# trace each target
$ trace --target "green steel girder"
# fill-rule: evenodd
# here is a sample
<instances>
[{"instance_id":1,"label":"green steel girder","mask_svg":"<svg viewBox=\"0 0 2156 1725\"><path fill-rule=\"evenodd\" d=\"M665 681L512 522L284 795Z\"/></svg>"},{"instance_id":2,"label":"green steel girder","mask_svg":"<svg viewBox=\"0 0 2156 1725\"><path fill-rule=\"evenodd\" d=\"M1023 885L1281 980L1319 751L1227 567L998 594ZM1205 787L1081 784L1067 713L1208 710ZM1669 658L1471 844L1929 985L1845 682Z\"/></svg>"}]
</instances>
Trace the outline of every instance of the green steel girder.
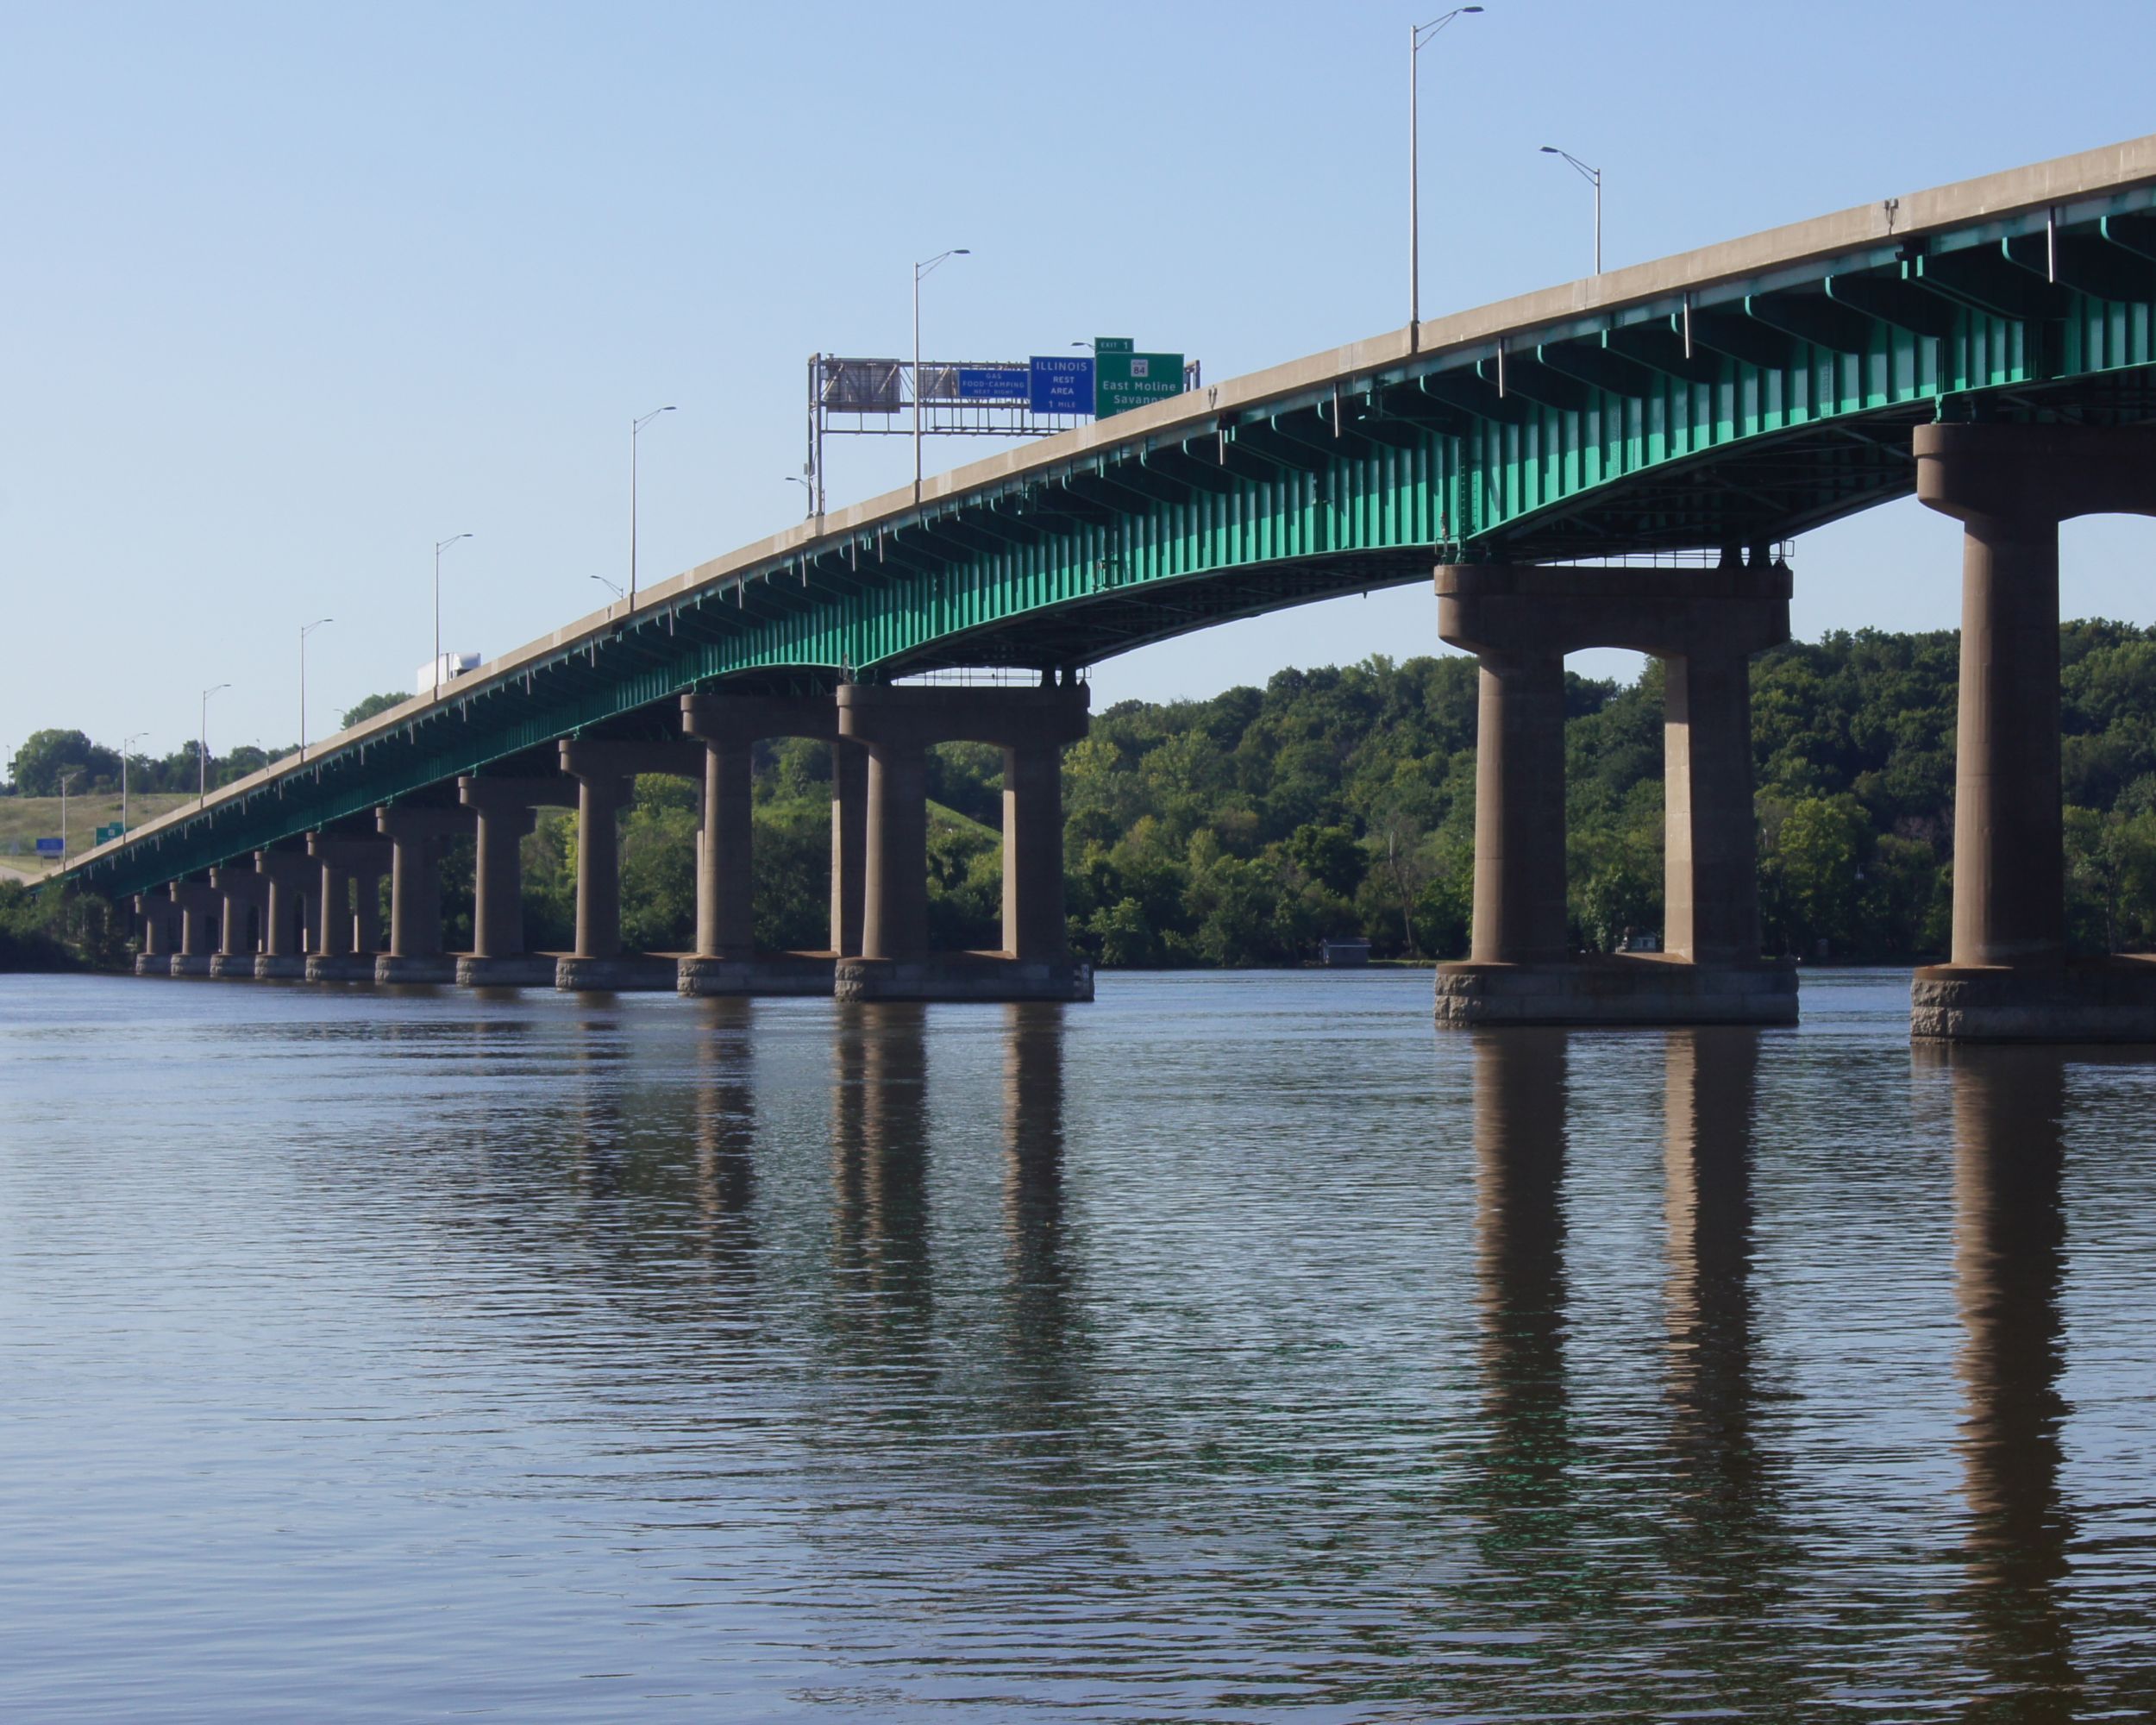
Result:
<instances>
[{"instance_id":1,"label":"green steel girder","mask_svg":"<svg viewBox=\"0 0 2156 1725\"><path fill-rule=\"evenodd\" d=\"M2059 417L2104 423L2156 420L2156 187L2139 187L2067 221L2040 209L1989 216L1963 230L1906 235L1766 275L1521 327L1495 339L1327 378L1273 400L1081 451L743 567L542 653L393 724L323 743L303 769L271 772L85 858L71 873L105 889L138 891L538 750L564 736L621 727L670 735L677 696L693 688L817 688L960 665L1075 666L1225 620L1321 598L1425 579L1440 559L1557 560L1771 543L1911 490L1910 430L1930 418Z\"/></svg>"}]
</instances>

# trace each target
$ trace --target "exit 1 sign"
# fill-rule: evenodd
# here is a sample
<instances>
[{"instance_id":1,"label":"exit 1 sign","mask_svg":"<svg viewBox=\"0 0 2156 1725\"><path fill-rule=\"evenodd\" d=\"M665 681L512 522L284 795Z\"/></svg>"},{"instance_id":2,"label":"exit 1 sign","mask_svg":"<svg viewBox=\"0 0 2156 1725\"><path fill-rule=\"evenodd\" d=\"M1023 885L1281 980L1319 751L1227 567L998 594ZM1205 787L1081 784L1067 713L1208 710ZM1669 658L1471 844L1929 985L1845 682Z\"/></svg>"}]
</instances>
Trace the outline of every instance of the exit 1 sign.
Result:
<instances>
[{"instance_id":1,"label":"exit 1 sign","mask_svg":"<svg viewBox=\"0 0 2156 1725\"><path fill-rule=\"evenodd\" d=\"M1180 394L1183 389L1183 354L1135 352L1133 338L1096 338L1095 342L1094 411L1097 417L1106 417Z\"/></svg>"}]
</instances>

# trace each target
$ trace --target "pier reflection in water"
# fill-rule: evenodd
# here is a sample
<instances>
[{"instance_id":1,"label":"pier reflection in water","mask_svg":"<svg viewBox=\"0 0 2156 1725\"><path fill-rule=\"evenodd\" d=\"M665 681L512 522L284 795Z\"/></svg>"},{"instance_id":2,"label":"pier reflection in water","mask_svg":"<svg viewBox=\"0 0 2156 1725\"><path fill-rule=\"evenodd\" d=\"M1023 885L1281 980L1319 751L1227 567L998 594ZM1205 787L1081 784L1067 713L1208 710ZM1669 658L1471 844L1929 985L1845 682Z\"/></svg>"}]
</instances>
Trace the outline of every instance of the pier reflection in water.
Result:
<instances>
[{"instance_id":1,"label":"pier reflection in water","mask_svg":"<svg viewBox=\"0 0 2156 1725\"><path fill-rule=\"evenodd\" d=\"M160 1684L182 1715L237 1716L283 1693L294 1660L317 1674L310 1716L417 1716L448 1701L523 1718L774 1716L1535 1718L2129 1716L2148 1700L2156 1610L2155 1416L2156 1171L2144 1152L2151 1069L2034 1050L1910 1057L1897 978L1816 1016L1812 1031L1432 1035L1412 978L1109 979L1093 1008L327 996L292 990L177 990L111 1054L104 986L0 1002L0 1360L13 1394L0 1427L0 1699L41 1721L126 1716L119 1697Z\"/></svg>"},{"instance_id":2,"label":"pier reflection in water","mask_svg":"<svg viewBox=\"0 0 2156 1725\"><path fill-rule=\"evenodd\" d=\"M1989 1678L1984 1698L1989 1716L2028 1720L2074 1718L2082 1698L2066 1619L2071 1519L2060 1495L2066 1406L2060 1391L2065 1346L2066 1055L2053 1048L1978 1047L1920 1055L1948 1069L1953 1087L1955 1287L1965 1340L1958 1363L1967 1402L1959 1443L1968 1513L1968 1583L1973 1654Z\"/></svg>"}]
</instances>

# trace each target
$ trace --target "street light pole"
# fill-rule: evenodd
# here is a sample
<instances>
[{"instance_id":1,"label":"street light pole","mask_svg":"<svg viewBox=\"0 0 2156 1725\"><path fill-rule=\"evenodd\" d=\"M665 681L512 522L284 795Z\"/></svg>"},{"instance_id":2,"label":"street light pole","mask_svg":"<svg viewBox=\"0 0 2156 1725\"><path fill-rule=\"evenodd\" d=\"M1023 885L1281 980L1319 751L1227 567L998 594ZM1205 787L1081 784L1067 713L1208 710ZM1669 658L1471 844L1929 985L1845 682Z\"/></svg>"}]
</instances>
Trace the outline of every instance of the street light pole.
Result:
<instances>
[{"instance_id":1,"label":"street light pole","mask_svg":"<svg viewBox=\"0 0 2156 1725\"><path fill-rule=\"evenodd\" d=\"M198 769L199 773L198 803L206 803L207 774L206 708L208 699L216 693L229 688L231 685L228 683L203 691L201 706L201 727L198 740Z\"/></svg>"},{"instance_id":2,"label":"street light pole","mask_svg":"<svg viewBox=\"0 0 2156 1725\"><path fill-rule=\"evenodd\" d=\"M442 551L449 546L474 536L467 531L436 542L434 549L434 649L433 678L434 698L439 699L442 675L442 662L440 605L440 566Z\"/></svg>"},{"instance_id":3,"label":"street light pole","mask_svg":"<svg viewBox=\"0 0 2156 1725\"><path fill-rule=\"evenodd\" d=\"M913 498L917 506L920 500L923 475L922 437L923 434L920 328L920 285L924 278L951 256L970 255L969 248L950 248L925 261L916 261L913 267L912 316L912 436L914 463Z\"/></svg>"},{"instance_id":4,"label":"street light pole","mask_svg":"<svg viewBox=\"0 0 2156 1725\"><path fill-rule=\"evenodd\" d=\"M135 733L123 738L122 750L122 829L124 835L128 826L128 753L131 744L147 733Z\"/></svg>"},{"instance_id":5,"label":"street light pole","mask_svg":"<svg viewBox=\"0 0 2156 1725\"><path fill-rule=\"evenodd\" d=\"M299 758L303 764L306 760L307 737L306 668L305 647L308 636L320 626L333 622L333 618L326 618L300 627L299 633Z\"/></svg>"},{"instance_id":6,"label":"street light pole","mask_svg":"<svg viewBox=\"0 0 2156 1725\"><path fill-rule=\"evenodd\" d=\"M1482 5L1468 5L1456 8L1426 24L1411 26L1409 179L1410 229L1410 318L1411 349L1420 346L1419 55L1420 49L1458 16L1483 12Z\"/></svg>"},{"instance_id":7,"label":"street light pole","mask_svg":"<svg viewBox=\"0 0 2156 1725\"><path fill-rule=\"evenodd\" d=\"M630 568L627 598L632 612L637 588L637 438L643 427L661 415L676 411L675 407L668 405L633 420L631 430L632 460Z\"/></svg>"},{"instance_id":8,"label":"street light pole","mask_svg":"<svg viewBox=\"0 0 2156 1725\"><path fill-rule=\"evenodd\" d=\"M1594 272L1598 277L1602 272L1602 177L1601 170L1590 166L1569 153L1555 147L1543 146L1540 153L1558 155L1591 184L1594 192Z\"/></svg>"},{"instance_id":9,"label":"street light pole","mask_svg":"<svg viewBox=\"0 0 2156 1725\"><path fill-rule=\"evenodd\" d=\"M62 844L61 865L64 869L68 859L69 850L67 805L69 782L80 775L80 769L72 769L61 775L60 783L62 808Z\"/></svg>"}]
</instances>

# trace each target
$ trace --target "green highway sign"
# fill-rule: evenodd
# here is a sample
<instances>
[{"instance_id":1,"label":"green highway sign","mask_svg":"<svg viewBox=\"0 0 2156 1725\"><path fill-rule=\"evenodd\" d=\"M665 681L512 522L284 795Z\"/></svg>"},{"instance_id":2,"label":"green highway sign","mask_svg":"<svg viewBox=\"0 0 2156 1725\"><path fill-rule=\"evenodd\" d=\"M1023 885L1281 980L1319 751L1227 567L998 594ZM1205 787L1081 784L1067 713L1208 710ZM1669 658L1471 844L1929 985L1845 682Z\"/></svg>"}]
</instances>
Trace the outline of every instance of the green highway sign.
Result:
<instances>
[{"instance_id":1,"label":"green highway sign","mask_svg":"<svg viewBox=\"0 0 2156 1725\"><path fill-rule=\"evenodd\" d=\"M1182 393L1184 362L1181 354L1136 353L1132 338L1096 338L1095 342L1094 411L1096 417L1105 417Z\"/></svg>"},{"instance_id":2,"label":"green highway sign","mask_svg":"<svg viewBox=\"0 0 2156 1725\"><path fill-rule=\"evenodd\" d=\"M126 830L122 823L97 825L95 833L95 843L102 844L123 837Z\"/></svg>"}]
</instances>

